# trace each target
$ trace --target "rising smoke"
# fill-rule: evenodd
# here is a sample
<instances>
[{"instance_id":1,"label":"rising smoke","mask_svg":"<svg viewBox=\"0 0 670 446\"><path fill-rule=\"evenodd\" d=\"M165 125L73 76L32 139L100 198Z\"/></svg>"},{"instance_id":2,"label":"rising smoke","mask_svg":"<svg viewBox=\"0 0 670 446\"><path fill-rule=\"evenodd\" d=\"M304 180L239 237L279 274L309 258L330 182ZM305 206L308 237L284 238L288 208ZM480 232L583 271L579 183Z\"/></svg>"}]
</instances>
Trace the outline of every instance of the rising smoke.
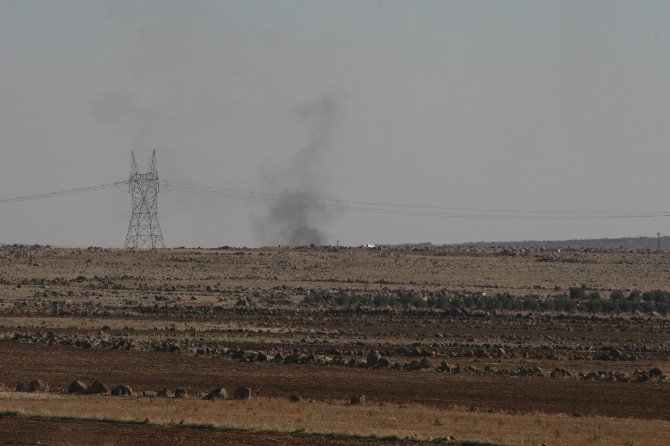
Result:
<instances>
[{"instance_id":1,"label":"rising smoke","mask_svg":"<svg viewBox=\"0 0 670 446\"><path fill-rule=\"evenodd\" d=\"M313 102L296 108L295 114L299 124L307 136L307 143L289 158L288 167L283 174L273 174L264 178L265 183L281 194L278 202L270 207L264 218L254 218L252 224L259 239L265 242L284 244L293 246L314 244L321 245L328 243L323 229L333 217L332 211L311 205L308 201L298 199L323 196L325 191L324 177L327 172L327 155L335 149L337 140L341 132L344 115L343 108L340 101L331 95L323 95Z\"/></svg>"}]
</instances>

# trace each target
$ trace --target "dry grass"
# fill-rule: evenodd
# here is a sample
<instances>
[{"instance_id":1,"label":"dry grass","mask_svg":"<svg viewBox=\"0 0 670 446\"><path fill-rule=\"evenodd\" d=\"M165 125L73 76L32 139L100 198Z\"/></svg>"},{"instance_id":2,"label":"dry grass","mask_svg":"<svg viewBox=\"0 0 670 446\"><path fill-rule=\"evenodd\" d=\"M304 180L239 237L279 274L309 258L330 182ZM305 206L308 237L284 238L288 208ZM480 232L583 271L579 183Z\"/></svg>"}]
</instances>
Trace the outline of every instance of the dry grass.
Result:
<instances>
[{"instance_id":1,"label":"dry grass","mask_svg":"<svg viewBox=\"0 0 670 446\"><path fill-rule=\"evenodd\" d=\"M547 445L599 444L604 445L633 445L638 446L663 444L670 436L670 422L594 417L575 418L570 416L537 414L519 415L493 414L460 410L446 410L415 405L388 405L349 406L340 401L331 403L306 401L294 403L279 399L255 398L249 401L215 401L137 398L127 398L57 395L49 395L39 399L12 392L0 392L0 411L17 411L28 415L94 418L130 421L143 420L160 424L209 424L220 427L287 432L302 430L308 432L427 438L453 436L457 438L502 444Z\"/></svg>"}]
</instances>

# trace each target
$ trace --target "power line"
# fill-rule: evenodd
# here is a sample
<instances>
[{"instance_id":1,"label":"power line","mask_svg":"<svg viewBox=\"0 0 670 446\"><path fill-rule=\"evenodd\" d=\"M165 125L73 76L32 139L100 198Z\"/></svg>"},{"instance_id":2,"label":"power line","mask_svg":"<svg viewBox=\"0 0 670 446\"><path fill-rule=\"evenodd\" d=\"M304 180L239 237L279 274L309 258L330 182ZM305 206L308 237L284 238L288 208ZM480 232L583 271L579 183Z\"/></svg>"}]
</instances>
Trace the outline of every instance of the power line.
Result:
<instances>
[{"instance_id":1,"label":"power line","mask_svg":"<svg viewBox=\"0 0 670 446\"><path fill-rule=\"evenodd\" d=\"M161 180L162 184L168 189L193 194L253 202L270 203L293 207L308 207L321 209L380 214L454 218L493 219L522 220L570 220L651 218L670 217L670 212L630 213L624 212L580 213L571 210L561 214L573 213L569 215L534 215L514 214L514 212L528 213L532 211L480 209L481 213L467 212L468 208L443 208L426 206L427 210L421 210L421 206L341 200L280 194L242 190L230 188L219 188L182 183L173 181ZM437 212L437 210L452 210L466 211L457 213L449 212ZM560 211L545 211L555 213L560 213ZM534 213L540 214L541 210Z\"/></svg>"},{"instance_id":2,"label":"power line","mask_svg":"<svg viewBox=\"0 0 670 446\"><path fill-rule=\"evenodd\" d=\"M47 167L58 165L73 164L84 161L115 158L127 156L127 153L115 153L113 154L105 154L89 155L55 158L31 162L13 165L14 166L3 165L0 169L0 171L12 171L32 168ZM148 152L152 149L135 150L136 153Z\"/></svg>"},{"instance_id":3,"label":"power line","mask_svg":"<svg viewBox=\"0 0 670 446\"><path fill-rule=\"evenodd\" d=\"M175 188L180 187L206 191L221 191L225 193L238 194L241 196L262 197L293 200L297 202L328 202L353 205L364 205L397 208L448 211L483 212L495 213L528 214L553 214L602 215L617 214L628 215L651 214L663 214L663 212L645 211L634 212L630 211L586 211L564 210L531 210L509 209L482 208L450 207L422 205L402 204L383 202L361 201L340 199L293 194L264 192L216 186L201 186L177 181L161 180L166 186Z\"/></svg>"},{"instance_id":4,"label":"power line","mask_svg":"<svg viewBox=\"0 0 670 446\"><path fill-rule=\"evenodd\" d=\"M561 190L553 189L551 193L540 191L537 187L529 188L513 188L457 185L444 186L451 190L480 193L507 194L555 195L563 193L596 194L604 193L615 194L668 194L663 190L625 190L621 189L595 190L591 189L585 190ZM223 165L231 166L237 169L243 169L270 173L287 174L302 176L313 176L314 173L290 169L274 168L270 169L227 161L223 164L220 160L191 154L185 156L174 150L160 149L160 154L165 157L191 161L198 160L205 165L219 167ZM5 165L0 167L0 171L12 171L31 168L47 167L55 165L72 164L84 161L124 157L124 153L56 158L9 166ZM416 187L415 182L408 179L389 178L389 181L380 181L370 178L362 178L358 176L331 175L319 173L318 177L349 182L354 181L358 182L384 184L386 186L400 186L404 189L411 188L425 190L444 190L444 187ZM572 211L538 211L542 213L573 213ZM153 149L140 149L133 152L140 153L153 151ZM589 213L589 212L574 211L574 213Z\"/></svg>"},{"instance_id":5,"label":"power line","mask_svg":"<svg viewBox=\"0 0 670 446\"><path fill-rule=\"evenodd\" d=\"M121 182L116 182L78 188L58 191L23 196L10 198L0 199L0 204L4 204L15 203L32 200L50 198L71 195L87 192L110 189L114 189L121 185L127 184L127 181L119 181Z\"/></svg>"},{"instance_id":6,"label":"power line","mask_svg":"<svg viewBox=\"0 0 670 446\"><path fill-rule=\"evenodd\" d=\"M271 174L291 175L311 177L318 175L319 178L345 182L349 183L353 182L383 185L387 187L391 186L421 190L443 191L447 189L453 191L469 192L502 195L519 195L552 196L563 194L612 194L617 195L659 194L666 195L667 190L653 189L648 190L638 189L608 189L604 190L586 189L561 189L541 190L538 186L528 187L469 186L462 184L447 184L439 187L417 186L415 180L408 178L401 178L380 174L382 181L374 178L351 175L334 175L321 172L317 174L313 172L281 168L268 168L243 164L227 161L223 162L210 157L192 154L184 155L174 150L160 149L161 155L170 158L174 158L184 161L196 162L209 167L215 166L219 168L228 166L233 167L237 170L242 169L255 172L263 172Z\"/></svg>"},{"instance_id":7,"label":"power line","mask_svg":"<svg viewBox=\"0 0 670 446\"><path fill-rule=\"evenodd\" d=\"M167 189L192 194L245 201L294 207L307 207L328 210L376 214L447 218L518 220L578 220L601 219L641 219L670 217L670 212L666 211L645 212L609 211L566 211L470 208L446 207L336 199L332 198L263 192L222 187L205 186L166 180L158 180ZM44 199L71 195L101 190L115 189L129 184L128 180L31 195L0 199L0 205L39 199Z\"/></svg>"}]
</instances>

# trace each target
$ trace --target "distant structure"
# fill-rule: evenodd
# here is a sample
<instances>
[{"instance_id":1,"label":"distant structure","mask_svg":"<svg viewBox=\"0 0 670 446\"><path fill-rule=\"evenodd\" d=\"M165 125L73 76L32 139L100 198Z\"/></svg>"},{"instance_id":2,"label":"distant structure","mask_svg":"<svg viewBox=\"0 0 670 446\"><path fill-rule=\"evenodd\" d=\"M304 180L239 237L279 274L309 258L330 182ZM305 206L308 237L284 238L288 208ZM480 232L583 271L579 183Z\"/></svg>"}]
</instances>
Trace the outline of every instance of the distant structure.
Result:
<instances>
[{"instance_id":1,"label":"distant structure","mask_svg":"<svg viewBox=\"0 0 670 446\"><path fill-rule=\"evenodd\" d=\"M159 180L156 165L156 151L154 150L152 155L151 162L148 172L144 173L138 173L134 152L131 152L131 173L129 179L129 191L132 196L132 213L125 243L125 248L145 248L152 249L165 247L157 213L157 207L159 187Z\"/></svg>"}]
</instances>

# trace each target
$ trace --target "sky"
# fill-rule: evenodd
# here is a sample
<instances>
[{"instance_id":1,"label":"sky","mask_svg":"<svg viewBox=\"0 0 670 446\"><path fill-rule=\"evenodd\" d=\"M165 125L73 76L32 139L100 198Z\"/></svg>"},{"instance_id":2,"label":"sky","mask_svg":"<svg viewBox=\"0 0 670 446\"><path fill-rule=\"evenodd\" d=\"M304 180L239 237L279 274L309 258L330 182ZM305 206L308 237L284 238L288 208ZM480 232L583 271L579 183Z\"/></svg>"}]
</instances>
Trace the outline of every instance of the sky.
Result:
<instances>
[{"instance_id":1,"label":"sky","mask_svg":"<svg viewBox=\"0 0 670 446\"><path fill-rule=\"evenodd\" d=\"M670 2L661 1L254 1L76 1L0 0L0 200L129 180L131 150L135 150L140 170L147 169L152 150L157 148L157 163L161 184L158 213L166 246L250 246L310 243L352 245L374 243L498 241L614 237L670 233L670 217L636 218L643 214L670 214L670 87ZM132 208L127 184L104 189L0 205L0 243L35 243L62 246L123 246Z\"/></svg>"}]
</instances>

